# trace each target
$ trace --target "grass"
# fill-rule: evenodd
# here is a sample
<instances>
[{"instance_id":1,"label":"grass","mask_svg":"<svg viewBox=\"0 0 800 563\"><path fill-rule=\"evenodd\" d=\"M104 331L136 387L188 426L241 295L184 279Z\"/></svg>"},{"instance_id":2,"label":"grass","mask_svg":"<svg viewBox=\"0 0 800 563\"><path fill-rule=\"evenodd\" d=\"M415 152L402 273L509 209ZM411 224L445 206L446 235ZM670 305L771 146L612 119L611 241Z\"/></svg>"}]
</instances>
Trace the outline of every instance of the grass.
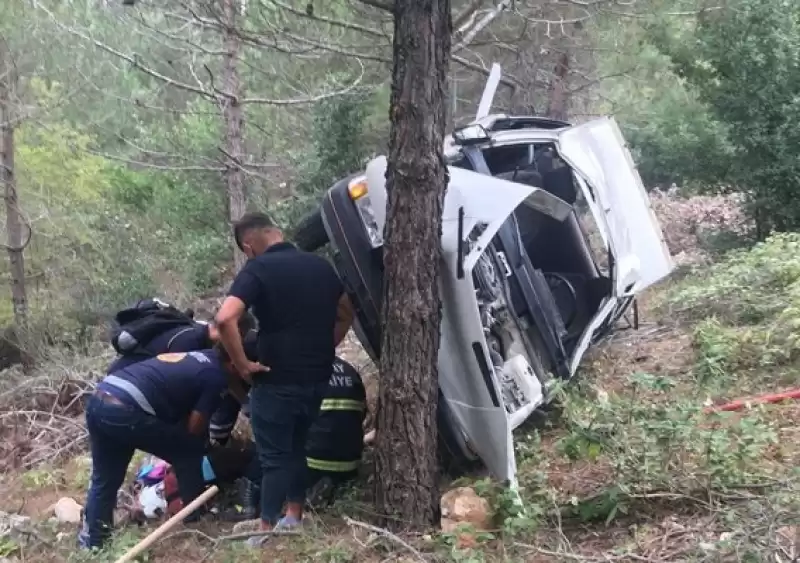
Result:
<instances>
[{"instance_id":1,"label":"grass","mask_svg":"<svg viewBox=\"0 0 800 563\"><path fill-rule=\"evenodd\" d=\"M576 384L563 391L559 407L543 426L519 429L516 442L523 506L522 510L507 491L487 480L464 480L489 499L495 514L494 529L483 532L464 528L453 533L404 537L411 550L391 537L346 524L343 515L369 520L371 507L357 491L343 497L331 510L316 516L308 534L300 538L276 538L265 553L254 553L232 543L212 540L225 532L215 527L185 531L161 542L147 560L173 562L321 561L325 562L446 561L465 563L508 561L787 562L798 555L791 539L800 526L800 402L760 406L733 413L706 413L705 406L756 393L779 391L799 384L795 328L800 325L800 236L779 235L749 251L735 251L716 264L649 293L641 304L643 324L639 332L618 332L594 350ZM86 473L63 465L63 457L52 455L44 465L17 471L14 485L6 483L7 498L82 489ZM42 531L53 542L28 544L25 561L87 561L74 553L71 533L57 541L57 530ZM106 553L91 561L112 561L147 532L130 527L122 531ZM0 543L0 554L22 554L18 546ZM55 383L46 392L58 395Z\"/></svg>"}]
</instances>

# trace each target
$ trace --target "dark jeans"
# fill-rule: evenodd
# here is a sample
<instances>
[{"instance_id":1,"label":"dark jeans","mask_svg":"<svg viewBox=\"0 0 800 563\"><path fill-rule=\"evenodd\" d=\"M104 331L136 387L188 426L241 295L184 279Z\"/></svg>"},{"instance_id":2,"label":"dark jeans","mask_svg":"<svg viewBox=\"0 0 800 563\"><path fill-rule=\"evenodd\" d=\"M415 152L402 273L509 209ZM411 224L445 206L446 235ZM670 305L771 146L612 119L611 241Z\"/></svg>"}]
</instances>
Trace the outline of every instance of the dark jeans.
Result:
<instances>
[{"instance_id":1,"label":"dark jeans","mask_svg":"<svg viewBox=\"0 0 800 563\"><path fill-rule=\"evenodd\" d=\"M251 422L261 468L261 519L274 525L280 517L284 501L304 503L306 487L306 452L305 448L307 433L318 413L323 398L327 392L328 381L311 385L281 385L266 383L255 383L250 394Z\"/></svg>"},{"instance_id":2,"label":"dark jeans","mask_svg":"<svg viewBox=\"0 0 800 563\"><path fill-rule=\"evenodd\" d=\"M306 468L306 489L310 489L315 486L318 482L325 478L329 478L334 485L339 485L358 477L358 470L343 472L322 471L322 470ZM260 483L262 479L262 472L260 460L256 454L247 465L244 477L251 481Z\"/></svg>"},{"instance_id":3,"label":"dark jeans","mask_svg":"<svg viewBox=\"0 0 800 563\"><path fill-rule=\"evenodd\" d=\"M202 462L205 446L203 439L190 434L185 426L166 423L136 408L107 402L96 395L89 399L86 410L86 417L90 440L92 459L92 477L85 510L85 527L81 541L86 547L100 547L110 534L113 524L113 512L116 505L117 494L125 478L128 466L136 449L144 451L165 460L173 466L179 485L179 492L184 505L195 499L204 489Z\"/></svg>"}]
</instances>

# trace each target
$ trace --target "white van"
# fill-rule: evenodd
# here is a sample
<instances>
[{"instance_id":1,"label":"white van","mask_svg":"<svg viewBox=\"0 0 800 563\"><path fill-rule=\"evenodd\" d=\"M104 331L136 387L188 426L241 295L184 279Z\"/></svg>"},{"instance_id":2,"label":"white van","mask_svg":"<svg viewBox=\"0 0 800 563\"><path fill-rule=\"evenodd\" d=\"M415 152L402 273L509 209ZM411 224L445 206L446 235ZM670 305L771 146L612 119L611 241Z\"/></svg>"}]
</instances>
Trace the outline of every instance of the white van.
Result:
<instances>
[{"instance_id":1,"label":"white van","mask_svg":"<svg viewBox=\"0 0 800 563\"><path fill-rule=\"evenodd\" d=\"M548 400L547 391L555 380L570 380L591 344L610 331L630 306L636 294L670 274L674 265L648 198L615 120L609 117L574 126L545 118L486 115L500 73L496 67L474 122L451 133L444 147L450 175L445 201L441 236L443 314L439 358L439 422L441 449L450 460L466 464L479 460L499 479L515 482L516 467L512 432ZM338 271L356 308L356 334L376 362L380 354L383 269L382 250L386 213L385 156L371 160L365 171L341 180L328 189L319 208L303 222L295 237L299 247L312 251L329 243ZM579 215L581 211L596 223L602 257L593 253Z\"/></svg>"}]
</instances>

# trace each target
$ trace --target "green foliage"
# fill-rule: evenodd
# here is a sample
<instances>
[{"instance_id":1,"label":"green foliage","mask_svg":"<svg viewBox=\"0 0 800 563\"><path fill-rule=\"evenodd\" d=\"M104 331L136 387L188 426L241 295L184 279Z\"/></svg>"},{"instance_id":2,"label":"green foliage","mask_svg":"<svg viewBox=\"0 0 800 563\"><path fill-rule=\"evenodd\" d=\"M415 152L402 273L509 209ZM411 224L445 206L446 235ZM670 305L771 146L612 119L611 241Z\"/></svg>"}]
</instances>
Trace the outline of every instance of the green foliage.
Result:
<instances>
[{"instance_id":1,"label":"green foliage","mask_svg":"<svg viewBox=\"0 0 800 563\"><path fill-rule=\"evenodd\" d=\"M313 111L311 142L312 151L306 151L297 156L297 165L299 172L299 180L294 194L278 203L270 210L280 224L293 226L318 204L320 197L333 183L362 168L369 148L365 136L365 125L369 116L370 106L374 97L368 92L356 91L344 95L326 99L316 104Z\"/></svg>"},{"instance_id":2,"label":"green foliage","mask_svg":"<svg viewBox=\"0 0 800 563\"><path fill-rule=\"evenodd\" d=\"M692 86L674 73L669 58L653 45L653 26L671 37L682 37L686 32L687 17L671 17L668 13L679 9L677 2L650 2L653 13L640 19L621 22L615 17L599 17L594 33L604 54L597 59L598 74L608 76L601 84L602 99L597 112L613 114L619 121L632 152L645 185L649 187L669 187L673 182L682 188L717 189L729 166L734 151L727 139L727 130L712 114Z\"/></svg>"},{"instance_id":3,"label":"green foliage","mask_svg":"<svg viewBox=\"0 0 800 563\"><path fill-rule=\"evenodd\" d=\"M622 115L624 133L633 150L633 155L643 180L648 187L678 185L702 190L715 189L721 178L725 177L733 156L724 127L712 117L705 106L696 100L677 80L671 88L668 84L650 99L646 111L627 112Z\"/></svg>"},{"instance_id":4,"label":"green foliage","mask_svg":"<svg viewBox=\"0 0 800 563\"><path fill-rule=\"evenodd\" d=\"M653 34L659 47L670 56L677 73L688 81L729 133L728 138L736 154L726 178L731 184L747 193L749 208L762 235L774 230L784 231L800 227L800 205L796 196L800 189L800 162L796 157L800 147L800 133L796 125L800 117L797 93L800 89L800 5L786 0L734 0L720 10L702 15L692 36L676 39L664 32Z\"/></svg>"},{"instance_id":5,"label":"green foliage","mask_svg":"<svg viewBox=\"0 0 800 563\"><path fill-rule=\"evenodd\" d=\"M0 538L0 557L9 558L16 555L20 551L20 547L17 542L10 538Z\"/></svg>"},{"instance_id":6,"label":"green foliage","mask_svg":"<svg viewBox=\"0 0 800 563\"><path fill-rule=\"evenodd\" d=\"M613 521L617 516L628 514L630 498L620 486L612 486L600 493L586 499L573 498L566 511L567 515L585 523L602 522L607 525Z\"/></svg>"},{"instance_id":7,"label":"green foliage","mask_svg":"<svg viewBox=\"0 0 800 563\"><path fill-rule=\"evenodd\" d=\"M60 121L43 123L30 122L18 129L16 157L18 188L28 217L33 218L31 243L26 250L26 267L36 284L28 284L32 332L46 341L80 344L93 336L91 327L106 320L118 309L140 298L157 294L182 301L190 295L216 287L229 257L228 237L223 194L212 182L210 190L194 176L129 168L91 154L93 137ZM7 322L12 316L9 306L0 311L0 322ZM45 105L54 87L41 93ZM7 270L5 262L0 271Z\"/></svg>"},{"instance_id":8,"label":"green foliage","mask_svg":"<svg viewBox=\"0 0 800 563\"><path fill-rule=\"evenodd\" d=\"M367 93L358 91L338 97L327 99L317 104L314 109L312 144L315 157L308 176L302 184L307 190L318 193L320 189L325 189L338 179L357 170L362 166L366 153L363 139L365 122L368 116L368 106L371 96Z\"/></svg>"},{"instance_id":9,"label":"green foliage","mask_svg":"<svg viewBox=\"0 0 800 563\"><path fill-rule=\"evenodd\" d=\"M695 328L693 335L693 343L698 355L695 368L695 372L701 384L707 384L725 379L731 374L737 363L735 359L738 345L737 330L722 325L717 319L712 317L701 321Z\"/></svg>"},{"instance_id":10,"label":"green foliage","mask_svg":"<svg viewBox=\"0 0 800 563\"><path fill-rule=\"evenodd\" d=\"M775 234L748 250L735 250L700 274L681 281L667 294L664 306L685 319L699 320L693 331L693 345L696 351L695 373L700 383L724 387L740 372L748 373L747 381L754 386L766 379L774 385L790 384L797 381L797 372L793 367L800 356L800 258L800 234Z\"/></svg>"},{"instance_id":11,"label":"green foliage","mask_svg":"<svg viewBox=\"0 0 800 563\"><path fill-rule=\"evenodd\" d=\"M714 264L698 275L675 286L668 294L667 301L673 310L695 319L716 316L727 322L741 325L755 324L780 318L789 323L787 327L790 331L794 330L796 320L792 320L800 303L800 233L778 233L751 248L732 251L721 261Z\"/></svg>"},{"instance_id":12,"label":"green foliage","mask_svg":"<svg viewBox=\"0 0 800 563\"><path fill-rule=\"evenodd\" d=\"M613 396L605 403L573 396L567 408L569 431L566 437L593 435L602 448L602 456L614 469L617 490L608 489L587 503L575 503L577 514L582 518L610 520L626 510L621 494L630 496L645 491L660 490L689 492L698 489L722 489L742 483L752 482L765 475L763 456L766 448L777 442L777 435L770 423L756 412L745 419L737 420L729 414L705 414L696 397L677 398L668 383L659 377L632 376L629 380L635 399Z\"/></svg>"}]
</instances>

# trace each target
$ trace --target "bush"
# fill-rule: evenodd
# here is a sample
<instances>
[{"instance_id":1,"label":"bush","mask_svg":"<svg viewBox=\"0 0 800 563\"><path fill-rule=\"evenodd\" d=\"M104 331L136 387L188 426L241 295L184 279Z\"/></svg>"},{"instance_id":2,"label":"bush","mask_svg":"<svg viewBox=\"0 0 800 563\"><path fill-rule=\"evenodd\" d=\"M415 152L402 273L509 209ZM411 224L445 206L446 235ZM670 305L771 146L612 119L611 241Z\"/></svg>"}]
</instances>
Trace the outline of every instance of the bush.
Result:
<instances>
[{"instance_id":1,"label":"bush","mask_svg":"<svg viewBox=\"0 0 800 563\"><path fill-rule=\"evenodd\" d=\"M674 491L689 494L695 490L718 489L756 481L767 472L762 459L766 449L777 441L776 432L766 419L753 412L749 418L735 419L727 413L705 414L701 402L696 397L676 398L673 379L637 372L629 377L630 396L622 397L611 394L608 402L601 402L572 393L568 401L565 416L568 432L558 443L559 450L573 458L603 459L613 467L618 489L629 495L653 491Z\"/></svg>"},{"instance_id":2,"label":"bush","mask_svg":"<svg viewBox=\"0 0 800 563\"><path fill-rule=\"evenodd\" d=\"M683 280L669 292L664 305L681 318L700 321L694 329L693 342L697 355L695 372L700 382L724 384L725 380L740 372L750 373L746 380L755 384L766 378L781 384L797 381L797 374L791 369L780 369L793 365L800 356L800 233L784 233L771 236L751 249L732 251L720 262L709 267L701 275Z\"/></svg>"},{"instance_id":3,"label":"bush","mask_svg":"<svg viewBox=\"0 0 800 563\"><path fill-rule=\"evenodd\" d=\"M91 154L92 137L61 122L42 127L31 121L19 129L16 165L20 199L27 217L32 217L32 240L25 252L29 309L28 341L82 347L117 310L141 298L157 294L183 304L195 294L217 286L230 256L225 205L218 175L194 175L144 170L122 166ZM11 323L13 314L10 307L0 308L0 325ZM5 261L0 271L8 272ZM0 291L10 292L5 284Z\"/></svg>"},{"instance_id":4,"label":"bush","mask_svg":"<svg viewBox=\"0 0 800 563\"><path fill-rule=\"evenodd\" d=\"M796 156L800 148L800 134L796 125L800 117L797 93L800 89L800 4L783 0L733 0L723 9L699 17L693 36L676 38L662 29L662 33L653 33L653 38L671 59L676 73L685 79L712 112L715 120L723 125L735 155L725 176L727 181L747 193L748 212L756 221L760 239L773 230L788 231L800 227L800 204L796 195L800 189L800 162Z\"/></svg>"},{"instance_id":5,"label":"bush","mask_svg":"<svg viewBox=\"0 0 800 563\"><path fill-rule=\"evenodd\" d=\"M678 285L669 293L667 301L672 310L686 317L697 319L716 316L728 324L748 325L785 320L796 315L800 324L800 233L778 233L749 249L742 249L731 252L721 261L711 266L699 276Z\"/></svg>"},{"instance_id":6,"label":"bush","mask_svg":"<svg viewBox=\"0 0 800 563\"><path fill-rule=\"evenodd\" d=\"M312 141L313 150L311 154L305 152L296 159L299 178L296 188L291 196L272 206L271 212L278 223L292 228L304 217L319 204L319 199L333 183L352 173L356 172L363 167L368 151L364 130L373 96L366 92L355 92L324 100L315 105L313 116Z\"/></svg>"}]
</instances>

